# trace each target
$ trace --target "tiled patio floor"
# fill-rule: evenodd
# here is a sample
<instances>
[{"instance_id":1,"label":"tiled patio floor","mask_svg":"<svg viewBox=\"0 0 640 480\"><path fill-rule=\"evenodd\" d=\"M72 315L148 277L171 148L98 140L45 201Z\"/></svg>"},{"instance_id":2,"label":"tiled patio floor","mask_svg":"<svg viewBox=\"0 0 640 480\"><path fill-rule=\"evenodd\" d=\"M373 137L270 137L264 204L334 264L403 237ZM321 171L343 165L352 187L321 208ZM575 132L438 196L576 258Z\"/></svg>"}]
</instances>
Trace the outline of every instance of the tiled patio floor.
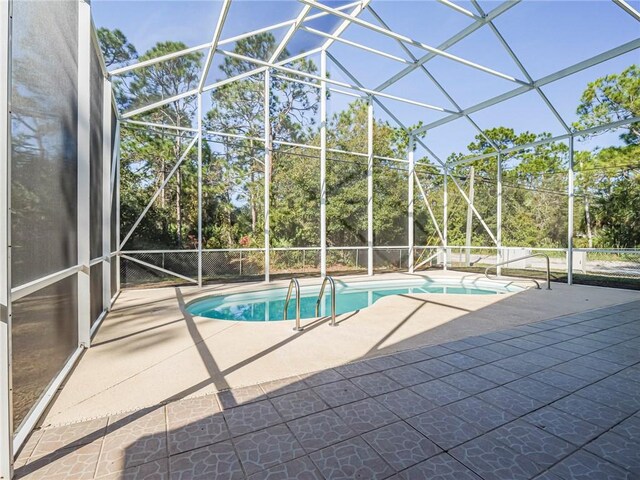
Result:
<instances>
[{"instance_id":1,"label":"tiled patio floor","mask_svg":"<svg viewBox=\"0 0 640 480\"><path fill-rule=\"evenodd\" d=\"M17 477L35 479L246 479L479 479L640 479L640 301L617 306L553 319L462 340L362 361L313 374L181 401L162 406L35 432L22 452L16 466Z\"/></svg>"}]
</instances>

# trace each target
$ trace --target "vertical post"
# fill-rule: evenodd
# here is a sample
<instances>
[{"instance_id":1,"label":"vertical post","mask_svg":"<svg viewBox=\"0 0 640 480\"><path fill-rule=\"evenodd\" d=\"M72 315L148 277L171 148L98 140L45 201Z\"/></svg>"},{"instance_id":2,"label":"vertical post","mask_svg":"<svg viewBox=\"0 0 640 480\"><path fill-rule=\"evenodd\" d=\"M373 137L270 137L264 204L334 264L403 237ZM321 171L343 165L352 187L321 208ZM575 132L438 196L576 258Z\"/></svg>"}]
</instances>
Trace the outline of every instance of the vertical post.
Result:
<instances>
[{"instance_id":1,"label":"vertical post","mask_svg":"<svg viewBox=\"0 0 640 480\"><path fill-rule=\"evenodd\" d=\"M408 149L408 228L408 272L413 274L414 270L414 201L414 175L415 171L414 150L414 136L410 134Z\"/></svg>"},{"instance_id":2,"label":"vertical post","mask_svg":"<svg viewBox=\"0 0 640 480\"><path fill-rule=\"evenodd\" d=\"M367 119L368 123L367 138L368 164L367 162L367 274L372 277L374 271L373 268L374 255L373 250L374 241L373 220L373 192L374 188L373 175L373 130L374 124L373 98L369 96L368 103L368 114Z\"/></svg>"},{"instance_id":3,"label":"vertical post","mask_svg":"<svg viewBox=\"0 0 640 480\"><path fill-rule=\"evenodd\" d=\"M90 4L85 0L80 0L78 7L78 100L77 175L77 249L78 257L77 262L80 268L78 275L78 345L87 349L90 345L90 240L90 118L91 104L90 100L91 72L90 66L92 45L91 38L91 17Z\"/></svg>"},{"instance_id":4,"label":"vertical post","mask_svg":"<svg viewBox=\"0 0 640 480\"><path fill-rule=\"evenodd\" d=\"M111 246L111 186L112 157L111 146L112 139L111 124L111 114L112 96L111 82L105 78L103 82L103 101L102 118L103 122L102 129L103 133L102 158L102 252L103 259L102 266L102 290L103 306L104 310L110 310L111 296L111 267L112 269Z\"/></svg>"},{"instance_id":5,"label":"vertical post","mask_svg":"<svg viewBox=\"0 0 640 480\"><path fill-rule=\"evenodd\" d=\"M264 278L265 282L270 282L270 190L271 180L272 158L271 130L270 121L270 71L267 69L264 74L264 148L265 152L264 167L265 171L264 176Z\"/></svg>"},{"instance_id":6,"label":"vertical post","mask_svg":"<svg viewBox=\"0 0 640 480\"><path fill-rule=\"evenodd\" d=\"M321 72L320 107L320 182L320 224L321 272L321 276L326 276L327 270L327 253L326 230L326 203L327 199L326 176L327 132L327 85L325 80L327 73L327 65L326 50L321 50L321 64L320 68Z\"/></svg>"},{"instance_id":7,"label":"vertical post","mask_svg":"<svg viewBox=\"0 0 640 480\"><path fill-rule=\"evenodd\" d=\"M10 129L9 117L10 113L9 99L10 85L10 43L11 17L10 12L11 2L7 0L0 0L0 479L9 480L13 472L13 425L12 402L11 347L11 303L10 299L11 281L11 227L10 208L11 204Z\"/></svg>"},{"instance_id":8,"label":"vertical post","mask_svg":"<svg viewBox=\"0 0 640 480\"><path fill-rule=\"evenodd\" d=\"M497 158L497 202L496 223L497 263L501 263L503 261L502 248L502 157L500 153L498 153ZM496 269L496 275L500 276L502 268L503 267L499 266Z\"/></svg>"},{"instance_id":9,"label":"vertical post","mask_svg":"<svg viewBox=\"0 0 640 480\"><path fill-rule=\"evenodd\" d=\"M566 263L567 267L567 281L568 285L573 285L573 248L574 226L574 196L575 198L574 183L575 178L574 169L574 138L572 134L569 139L569 157L568 180L568 235L567 242L568 246Z\"/></svg>"},{"instance_id":10,"label":"vertical post","mask_svg":"<svg viewBox=\"0 0 640 480\"><path fill-rule=\"evenodd\" d=\"M202 93L198 93L197 100L197 109L198 141L197 174L198 181L197 188L198 229L198 285L201 289L203 284L202 271L202 208L202 185L203 181L202 170Z\"/></svg>"},{"instance_id":11,"label":"vertical post","mask_svg":"<svg viewBox=\"0 0 640 480\"><path fill-rule=\"evenodd\" d=\"M448 201L448 166L444 164L443 189L443 228L442 232L443 236L443 245L444 249L443 256L444 261L443 264L443 270L447 271L448 267Z\"/></svg>"},{"instance_id":12,"label":"vertical post","mask_svg":"<svg viewBox=\"0 0 640 480\"><path fill-rule=\"evenodd\" d=\"M115 261L115 268L117 269L116 284L116 291L119 292L121 288L121 258L119 253L121 238L121 222L120 207L121 203L120 194L121 164L120 155L120 125L119 121L116 121L115 140L114 146L115 152L114 151L116 165L115 172L115 176L114 193L116 201L116 218L115 222L116 232L116 245L117 255L114 257Z\"/></svg>"},{"instance_id":13,"label":"vertical post","mask_svg":"<svg viewBox=\"0 0 640 480\"><path fill-rule=\"evenodd\" d=\"M469 191L468 195L469 199L469 204L467 208L466 226L465 257L465 264L467 267L470 266L470 249L472 241L472 226L473 212L471 206L474 201L474 191L475 169L471 165L469 175Z\"/></svg>"}]
</instances>

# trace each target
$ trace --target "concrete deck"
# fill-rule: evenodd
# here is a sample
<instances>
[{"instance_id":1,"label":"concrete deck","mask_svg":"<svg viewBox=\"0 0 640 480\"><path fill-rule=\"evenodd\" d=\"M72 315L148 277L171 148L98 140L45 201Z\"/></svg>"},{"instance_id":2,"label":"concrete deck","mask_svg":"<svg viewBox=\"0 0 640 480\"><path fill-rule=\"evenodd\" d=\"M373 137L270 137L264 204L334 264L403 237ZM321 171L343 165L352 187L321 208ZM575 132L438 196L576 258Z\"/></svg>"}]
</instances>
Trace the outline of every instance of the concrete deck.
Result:
<instances>
[{"instance_id":1,"label":"concrete deck","mask_svg":"<svg viewBox=\"0 0 640 480\"><path fill-rule=\"evenodd\" d=\"M293 321L265 322L244 322L222 321L190 316L184 309L184 304L202 295L252 290L273 286L247 283L211 286L201 290L194 287L129 290L123 292L94 339L92 348L86 352L45 419L44 425L61 425L151 406L186 397L192 397L299 375L355 361L418 347L438 344L511 327L640 299L640 292L593 287L554 284L551 291L530 289L520 293L501 295L446 295L428 294L385 297L368 309L338 317L339 326L331 329L325 321L304 321L305 331L297 333L292 330ZM478 277L456 272L433 272L430 277ZM408 278L407 274L376 275L376 279ZM303 284L317 283L318 279L306 279ZM353 280L370 280L360 275Z\"/></svg>"},{"instance_id":2,"label":"concrete deck","mask_svg":"<svg viewBox=\"0 0 640 480\"><path fill-rule=\"evenodd\" d=\"M16 465L17 478L46 479L226 480L231 479L371 479L513 480L628 479L640 478L640 300L478 335L467 335L463 339L355 362L311 374L177 401L127 413L38 430L31 436ZM571 303L567 298L555 297L556 302ZM169 376L160 381L171 384L176 380Z\"/></svg>"}]
</instances>

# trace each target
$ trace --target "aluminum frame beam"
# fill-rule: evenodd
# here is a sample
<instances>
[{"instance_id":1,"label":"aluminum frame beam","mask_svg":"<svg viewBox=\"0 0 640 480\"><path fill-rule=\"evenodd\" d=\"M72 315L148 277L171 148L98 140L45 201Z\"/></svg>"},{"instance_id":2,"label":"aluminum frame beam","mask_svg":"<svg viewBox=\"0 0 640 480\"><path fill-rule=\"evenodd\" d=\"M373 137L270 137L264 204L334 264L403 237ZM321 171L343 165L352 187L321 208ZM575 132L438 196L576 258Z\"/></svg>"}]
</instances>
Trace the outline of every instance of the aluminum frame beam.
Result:
<instances>
[{"instance_id":1,"label":"aluminum frame beam","mask_svg":"<svg viewBox=\"0 0 640 480\"><path fill-rule=\"evenodd\" d=\"M213 43L202 44L143 61L138 62L108 71L109 76L118 76L133 70L150 66L155 64L202 50L210 48ZM296 22L294 19L275 24L221 40L218 41L218 46L234 43L242 39L288 26ZM329 15L327 12L320 12L306 18L305 22L309 22L316 19ZM341 10L345 10L361 3L361 1L357 1L335 8Z\"/></svg>"},{"instance_id":2,"label":"aluminum frame beam","mask_svg":"<svg viewBox=\"0 0 640 480\"><path fill-rule=\"evenodd\" d=\"M640 21L640 13L627 2L624 0L613 0L613 2L621 8L627 13L632 16L635 20Z\"/></svg>"},{"instance_id":3,"label":"aluminum frame beam","mask_svg":"<svg viewBox=\"0 0 640 480\"><path fill-rule=\"evenodd\" d=\"M519 87L465 109L461 112L468 115L505 101L532 90L537 87L541 87L574 74L603 62L607 61L634 50L640 48L640 39L636 39L606 51L570 66L543 77L535 81L532 85ZM423 133L455 120L461 116L456 114L441 119L414 130L414 133Z\"/></svg>"},{"instance_id":4,"label":"aluminum frame beam","mask_svg":"<svg viewBox=\"0 0 640 480\"><path fill-rule=\"evenodd\" d=\"M523 85L528 85L527 83L517 78L452 54L409 37L370 23L355 17L350 17L342 12L312 0L298 0L301 2L315 7L324 11L330 12L341 18L352 18L352 23L400 41L442 57L506 80Z\"/></svg>"},{"instance_id":5,"label":"aluminum frame beam","mask_svg":"<svg viewBox=\"0 0 640 480\"><path fill-rule=\"evenodd\" d=\"M231 0L223 0L223 2L213 35L213 39L210 43L210 47L204 64L198 87L198 92L201 93L210 69L220 38L231 4Z\"/></svg>"},{"instance_id":6,"label":"aluminum frame beam","mask_svg":"<svg viewBox=\"0 0 640 480\"><path fill-rule=\"evenodd\" d=\"M351 24L352 20L350 19L346 19L333 31L333 35L335 38L330 38L322 45L322 49L326 50L332 45L336 38L339 38L344 32ZM361 0L359 5L357 5L348 16L353 18L359 16L366 7L372 0ZM310 5L305 5L308 7Z\"/></svg>"},{"instance_id":7,"label":"aluminum frame beam","mask_svg":"<svg viewBox=\"0 0 640 480\"><path fill-rule=\"evenodd\" d=\"M11 49L10 45L11 19L11 2L7 0L0 0L0 479L8 480L12 477L14 457L13 441L12 374L12 362L11 329L12 325L11 298L11 164L9 101L10 95L10 67Z\"/></svg>"},{"instance_id":8,"label":"aluminum frame beam","mask_svg":"<svg viewBox=\"0 0 640 480\"><path fill-rule=\"evenodd\" d=\"M446 50L462 40L483 26L490 20L495 18L507 11L522 0L514 0L512 1L506 1L487 14L483 19L475 22L459 32L438 46L437 48L442 51ZM430 52L422 57L414 64L407 67L399 72L376 87L376 91L382 91L412 72L420 66L436 57L435 53Z\"/></svg>"}]
</instances>

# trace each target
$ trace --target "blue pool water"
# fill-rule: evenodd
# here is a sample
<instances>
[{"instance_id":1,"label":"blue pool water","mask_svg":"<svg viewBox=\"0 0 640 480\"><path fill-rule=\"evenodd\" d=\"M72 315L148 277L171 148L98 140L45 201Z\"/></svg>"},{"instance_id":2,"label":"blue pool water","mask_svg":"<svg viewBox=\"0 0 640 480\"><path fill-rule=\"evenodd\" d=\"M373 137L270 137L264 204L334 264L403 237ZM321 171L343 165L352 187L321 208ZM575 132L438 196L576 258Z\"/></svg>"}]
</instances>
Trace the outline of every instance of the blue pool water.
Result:
<instances>
[{"instance_id":1,"label":"blue pool water","mask_svg":"<svg viewBox=\"0 0 640 480\"><path fill-rule=\"evenodd\" d=\"M435 294L467 294L478 295L497 294L520 291L520 287L487 281L464 282L457 280L426 281L420 280L380 281L347 283L337 282L336 289L336 314L341 314L366 308L385 296L428 293ZM194 301L187 305L187 310L193 315L225 320L256 321L272 321L283 320L284 306L287 290L283 288L275 288L255 292L208 296ZM320 286L301 287L301 318L315 318L315 308ZM320 310L320 316L329 315L331 302L330 288L328 284ZM295 319L295 298L292 298L288 307L288 319Z\"/></svg>"}]
</instances>

